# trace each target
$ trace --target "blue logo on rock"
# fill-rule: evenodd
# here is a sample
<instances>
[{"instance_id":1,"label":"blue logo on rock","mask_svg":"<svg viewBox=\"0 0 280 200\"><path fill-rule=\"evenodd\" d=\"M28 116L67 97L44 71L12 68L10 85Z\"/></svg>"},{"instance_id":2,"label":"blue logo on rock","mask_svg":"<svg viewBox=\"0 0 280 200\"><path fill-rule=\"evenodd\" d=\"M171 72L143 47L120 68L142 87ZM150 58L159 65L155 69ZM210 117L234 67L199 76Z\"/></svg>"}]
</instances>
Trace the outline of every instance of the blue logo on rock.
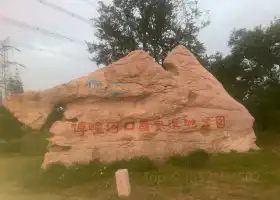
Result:
<instances>
[{"instance_id":1,"label":"blue logo on rock","mask_svg":"<svg viewBox=\"0 0 280 200\"><path fill-rule=\"evenodd\" d=\"M85 86L86 87L90 89L97 88L101 88L102 86L102 82L97 80L95 79L97 78L92 78L88 80L87 79Z\"/></svg>"},{"instance_id":2,"label":"blue logo on rock","mask_svg":"<svg viewBox=\"0 0 280 200\"><path fill-rule=\"evenodd\" d=\"M119 84L112 84L112 93L115 94L119 94L124 93L124 91L120 86Z\"/></svg>"}]
</instances>

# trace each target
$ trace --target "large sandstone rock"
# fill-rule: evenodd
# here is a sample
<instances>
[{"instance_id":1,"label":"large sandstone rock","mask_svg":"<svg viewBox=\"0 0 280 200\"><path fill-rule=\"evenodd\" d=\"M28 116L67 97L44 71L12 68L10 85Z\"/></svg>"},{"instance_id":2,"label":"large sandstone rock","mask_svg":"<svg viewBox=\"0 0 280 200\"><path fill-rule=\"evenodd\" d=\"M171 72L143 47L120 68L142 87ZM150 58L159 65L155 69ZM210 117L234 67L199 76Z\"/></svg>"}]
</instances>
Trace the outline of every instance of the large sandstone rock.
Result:
<instances>
[{"instance_id":1,"label":"large sandstone rock","mask_svg":"<svg viewBox=\"0 0 280 200\"><path fill-rule=\"evenodd\" d=\"M22 122L36 129L40 128L44 123L53 106L60 102L67 105L63 120L55 122L50 130L54 135L49 140L51 145L71 147L66 151L51 151L46 153L43 168L50 164L59 162L68 165L75 163L87 163L95 159L105 162L121 159L127 159L137 156L147 156L153 159L160 159L175 154L184 154L194 149L199 148L212 152L227 152L231 150L246 151L252 148L256 149L254 132L252 128L254 120L244 106L237 102L227 93L223 87L197 60L184 46L177 46L165 59L164 64L169 71L164 70L149 54L143 51L134 51L125 57L104 68L98 70L86 76L57 87L40 92L30 92L17 96L13 96L10 101L5 101L5 106ZM78 124L72 124L76 119Z\"/></svg>"}]
</instances>

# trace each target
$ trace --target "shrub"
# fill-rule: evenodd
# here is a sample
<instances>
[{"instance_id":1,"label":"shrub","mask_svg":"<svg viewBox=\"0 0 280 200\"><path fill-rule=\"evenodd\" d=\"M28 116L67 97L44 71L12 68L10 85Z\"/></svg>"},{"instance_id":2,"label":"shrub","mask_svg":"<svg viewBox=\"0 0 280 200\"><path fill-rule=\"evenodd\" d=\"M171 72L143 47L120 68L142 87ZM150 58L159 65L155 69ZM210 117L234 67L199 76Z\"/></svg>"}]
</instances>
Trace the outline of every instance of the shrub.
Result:
<instances>
[{"instance_id":1,"label":"shrub","mask_svg":"<svg viewBox=\"0 0 280 200\"><path fill-rule=\"evenodd\" d=\"M46 153L48 144L49 143L47 139L47 138L51 136L51 134L47 132L40 132L36 133L32 132L34 133L29 133L25 134L21 140L21 142L20 151L22 155L31 156L38 156L43 155Z\"/></svg>"},{"instance_id":2,"label":"shrub","mask_svg":"<svg viewBox=\"0 0 280 200\"><path fill-rule=\"evenodd\" d=\"M23 124L18 121L12 114L8 112L5 107L1 106L0 107L0 129L1 127L0 135L0 139L9 140L17 139L21 138L24 132L22 131L21 127Z\"/></svg>"},{"instance_id":3,"label":"shrub","mask_svg":"<svg viewBox=\"0 0 280 200\"><path fill-rule=\"evenodd\" d=\"M13 139L15 140L10 140L6 142L1 142L0 145L0 153L3 154L15 153L19 153L20 152L20 148L21 142L19 139Z\"/></svg>"},{"instance_id":4,"label":"shrub","mask_svg":"<svg viewBox=\"0 0 280 200\"><path fill-rule=\"evenodd\" d=\"M205 150L197 149L199 150L195 150L191 152L188 156L189 165L191 168L195 168L204 167L208 162L210 158L210 156L208 152L204 151Z\"/></svg>"},{"instance_id":5,"label":"shrub","mask_svg":"<svg viewBox=\"0 0 280 200\"><path fill-rule=\"evenodd\" d=\"M168 164L184 167L193 168L201 168L205 166L208 162L210 158L210 157L209 153L203 150L199 149L191 152L186 156L175 155L170 157L166 162Z\"/></svg>"},{"instance_id":6,"label":"shrub","mask_svg":"<svg viewBox=\"0 0 280 200\"><path fill-rule=\"evenodd\" d=\"M172 155L174 156L169 157L166 162L168 164L174 165L177 166L186 166L184 167L188 166L188 161L187 156L176 155Z\"/></svg>"},{"instance_id":7,"label":"shrub","mask_svg":"<svg viewBox=\"0 0 280 200\"><path fill-rule=\"evenodd\" d=\"M129 160L124 160L116 161L112 162L109 166L110 169L115 170L122 169L124 168L130 170L128 171L141 172L145 172L155 170L157 169L157 166L155 162L146 157L136 157Z\"/></svg>"}]
</instances>

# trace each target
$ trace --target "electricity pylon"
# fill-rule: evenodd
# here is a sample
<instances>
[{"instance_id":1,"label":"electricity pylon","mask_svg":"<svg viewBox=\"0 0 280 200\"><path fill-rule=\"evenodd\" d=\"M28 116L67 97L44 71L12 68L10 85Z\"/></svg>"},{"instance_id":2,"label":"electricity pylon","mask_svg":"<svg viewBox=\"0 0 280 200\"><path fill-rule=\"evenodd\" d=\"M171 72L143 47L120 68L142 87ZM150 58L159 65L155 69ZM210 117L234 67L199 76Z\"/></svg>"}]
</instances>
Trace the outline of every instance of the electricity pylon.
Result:
<instances>
[{"instance_id":1,"label":"electricity pylon","mask_svg":"<svg viewBox=\"0 0 280 200\"><path fill-rule=\"evenodd\" d=\"M9 51L11 50L15 50L19 52L20 52L20 50L8 44L10 40L9 37L4 40L5 41L0 41L0 58L1 56L0 63L0 89L2 96L2 98L8 95L7 85L9 80L10 77L11 79L12 74L11 70L11 66L16 66L16 78L20 78L20 76L18 66L20 66L25 67L22 64L15 62L9 60Z\"/></svg>"}]
</instances>

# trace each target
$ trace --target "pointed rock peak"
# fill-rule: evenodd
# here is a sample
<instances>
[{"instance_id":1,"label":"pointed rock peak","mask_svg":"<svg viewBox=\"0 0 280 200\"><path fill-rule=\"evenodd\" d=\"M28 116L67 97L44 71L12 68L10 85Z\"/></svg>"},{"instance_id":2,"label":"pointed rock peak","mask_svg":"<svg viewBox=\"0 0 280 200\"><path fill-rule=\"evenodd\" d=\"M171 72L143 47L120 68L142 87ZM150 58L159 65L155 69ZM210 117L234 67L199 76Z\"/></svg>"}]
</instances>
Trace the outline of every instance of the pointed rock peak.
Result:
<instances>
[{"instance_id":1,"label":"pointed rock peak","mask_svg":"<svg viewBox=\"0 0 280 200\"><path fill-rule=\"evenodd\" d=\"M193 83L194 87L198 87L197 84L206 86L202 88L218 88L224 90L223 87L209 71L202 66L196 58L188 49L181 45L179 45L170 52L167 56L163 63L167 70L180 78L180 80L186 81L190 81Z\"/></svg>"},{"instance_id":2,"label":"pointed rock peak","mask_svg":"<svg viewBox=\"0 0 280 200\"><path fill-rule=\"evenodd\" d=\"M187 56L192 56L194 57L192 53L184 46L183 45L179 45L173 49L168 55L177 54L183 54Z\"/></svg>"},{"instance_id":3,"label":"pointed rock peak","mask_svg":"<svg viewBox=\"0 0 280 200\"><path fill-rule=\"evenodd\" d=\"M167 68L173 66L168 66L175 61L176 61L177 65L181 63L182 68L184 66L185 69L186 65L200 65L200 64L196 58L187 48L182 45L178 45L180 46L175 47L166 57L163 63Z\"/></svg>"},{"instance_id":4,"label":"pointed rock peak","mask_svg":"<svg viewBox=\"0 0 280 200\"><path fill-rule=\"evenodd\" d=\"M149 53L143 50L135 50L131 52L127 55L122 57L118 60L112 63L113 64L117 63L118 64L123 62L124 61L133 60L135 63L135 60L140 60L146 58L153 59L149 54Z\"/></svg>"},{"instance_id":5,"label":"pointed rock peak","mask_svg":"<svg viewBox=\"0 0 280 200\"><path fill-rule=\"evenodd\" d=\"M144 54L142 53L147 54L148 54L146 51L142 50L135 50L131 52L126 56L128 56L136 54Z\"/></svg>"},{"instance_id":6,"label":"pointed rock peak","mask_svg":"<svg viewBox=\"0 0 280 200\"><path fill-rule=\"evenodd\" d=\"M182 45L179 45L170 52L165 59L163 63L163 64L167 70L178 76L181 72L181 71L185 71L196 65L200 66L200 64L198 60L196 58L187 48Z\"/></svg>"}]
</instances>

